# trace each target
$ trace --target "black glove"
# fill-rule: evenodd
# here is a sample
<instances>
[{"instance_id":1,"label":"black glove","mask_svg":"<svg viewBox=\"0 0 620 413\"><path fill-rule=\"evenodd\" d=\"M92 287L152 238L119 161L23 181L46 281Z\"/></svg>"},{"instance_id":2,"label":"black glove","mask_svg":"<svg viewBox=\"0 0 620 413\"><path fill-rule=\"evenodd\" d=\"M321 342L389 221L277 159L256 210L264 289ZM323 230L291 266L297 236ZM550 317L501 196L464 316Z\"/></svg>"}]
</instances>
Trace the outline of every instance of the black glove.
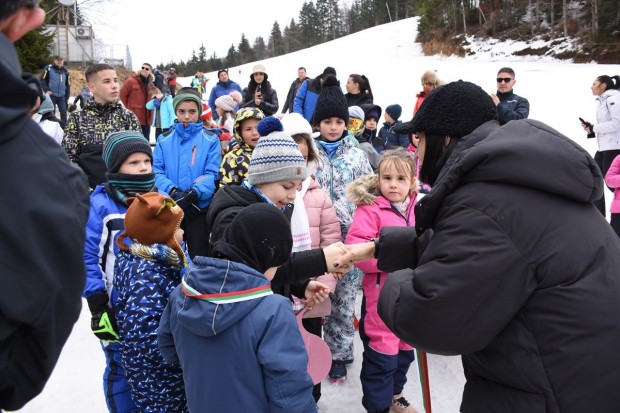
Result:
<instances>
[{"instance_id":1,"label":"black glove","mask_svg":"<svg viewBox=\"0 0 620 413\"><path fill-rule=\"evenodd\" d=\"M109 298L107 292L99 293L87 298L88 305L92 315L91 322L91 329L98 339L110 341L118 341L119 337L115 316L113 310L108 305Z\"/></svg>"}]
</instances>

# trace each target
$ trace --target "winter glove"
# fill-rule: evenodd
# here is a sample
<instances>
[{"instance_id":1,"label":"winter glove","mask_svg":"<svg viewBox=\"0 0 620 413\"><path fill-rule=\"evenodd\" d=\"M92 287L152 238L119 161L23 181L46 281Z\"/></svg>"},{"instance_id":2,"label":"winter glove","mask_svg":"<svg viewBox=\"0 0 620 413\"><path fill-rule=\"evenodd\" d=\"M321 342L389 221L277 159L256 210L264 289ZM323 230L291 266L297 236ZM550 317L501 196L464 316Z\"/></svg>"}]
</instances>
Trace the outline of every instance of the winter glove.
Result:
<instances>
[{"instance_id":1,"label":"winter glove","mask_svg":"<svg viewBox=\"0 0 620 413\"><path fill-rule=\"evenodd\" d=\"M179 207L183 210L186 217L191 218L195 217L200 213L200 209L197 205L198 197L195 191L192 188L188 191L182 191L177 189L172 191L170 195L175 201Z\"/></svg>"},{"instance_id":2,"label":"winter glove","mask_svg":"<svg viewBox=\"0 0 620 413\"><path fill-rule=\"evenodd\" d=\"M157 98L153 98L153 103L156 109L159 109L161 105L161 103Z\"/></svg>"},{"instance_id":3,"label":"winter glove","mask_svg":"<svg viewBox=\"0 0 620 413\"><path fill-rule=\"evenodd\" d=\"M108 341L118 341L119 338L117 325L113 310L108 305L109 298L107 292L99 293L87 298L88 305L92 315L91 322L91 329L97 338Z\"/></svg>"}]
</instances>

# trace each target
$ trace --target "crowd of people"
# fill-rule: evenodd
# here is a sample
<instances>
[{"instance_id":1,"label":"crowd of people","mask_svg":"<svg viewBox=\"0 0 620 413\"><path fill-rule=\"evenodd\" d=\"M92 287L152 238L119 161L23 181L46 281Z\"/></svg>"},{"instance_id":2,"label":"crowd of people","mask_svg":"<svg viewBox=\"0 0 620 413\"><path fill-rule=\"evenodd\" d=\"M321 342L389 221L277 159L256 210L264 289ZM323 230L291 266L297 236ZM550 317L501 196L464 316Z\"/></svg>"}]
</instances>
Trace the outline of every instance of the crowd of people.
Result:
<instances>
[{"instance_id":1,"label":"crowd of people","mask_svg":"<svg viewBox=\"0 0 620 413\"><path fill-rule=\"evenodd\" d=\"M2 84L0 151L6 176L19 177L4 186L7 219L2 221L4 289L0 342L11 356L0 361L0 409L18 409L41 390L79 313L81 293L91 313L91 328L105 355L103 394L109 412L196 412L200 411L317 412L324 376L335 383L347 380L356 333L362 338L361 402L367 412L417 413L404 389L415 351L462 356L466 380L461 411L611 412L620 409L620 395L615 391L620 360L614 346L620 339L620 149L620 76L598 76L591 85L598 102L596 123L581 120L585 132L600 143L594 159L577 144L541 122L529 119L529 100L515 94L516 71L506 66L497 71L497 93L490 95L469 81L444 82L434 70L423 72L411 122L403 122L400 102L376 105L368 77L350 73L343 89L334 66L311 78L301 66L281 109L264 64L255 64L245 89L230 79L228 69L219 70L207 102L203 98L206 80L179 89L174 68L162 74L147 63L121 85L114 68L103 63L89 66L79 109L69 104L69 76L59 55L38 77L22 73L12 42L43 22L43 11L27 0L0 6L0 69L10 81ZM331 355L326 360L307 350L306 332L325 341ZM615 191L610 224L605 219L604 184ZM325 375L317 379L309 367L326 362ZM358 289L362 290L361 317L354 317ZM156 138L154 150L149 140L153 126Z\"/></svg>"}]
</instances>

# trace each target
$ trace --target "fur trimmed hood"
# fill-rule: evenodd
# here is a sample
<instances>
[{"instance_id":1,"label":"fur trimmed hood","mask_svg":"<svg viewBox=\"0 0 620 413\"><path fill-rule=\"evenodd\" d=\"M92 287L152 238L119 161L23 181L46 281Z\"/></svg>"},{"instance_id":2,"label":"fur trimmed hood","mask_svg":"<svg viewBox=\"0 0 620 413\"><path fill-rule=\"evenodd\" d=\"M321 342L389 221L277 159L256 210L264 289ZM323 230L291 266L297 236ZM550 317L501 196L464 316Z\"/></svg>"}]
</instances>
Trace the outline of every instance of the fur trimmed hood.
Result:
<instances>
[{"instance_id":1,"label":"fur trimmed hood","mask_svg":"<svg viewBox=\"0 0 620 413\"><path fill-rule=\"evenodd\" d=\"M376 197L380 195L378 175L375 174L371 175L366 175L358 178L346 186L346 196L348 200L356 205L371 205L375 203Z\"/></svg>"}]
</instances>

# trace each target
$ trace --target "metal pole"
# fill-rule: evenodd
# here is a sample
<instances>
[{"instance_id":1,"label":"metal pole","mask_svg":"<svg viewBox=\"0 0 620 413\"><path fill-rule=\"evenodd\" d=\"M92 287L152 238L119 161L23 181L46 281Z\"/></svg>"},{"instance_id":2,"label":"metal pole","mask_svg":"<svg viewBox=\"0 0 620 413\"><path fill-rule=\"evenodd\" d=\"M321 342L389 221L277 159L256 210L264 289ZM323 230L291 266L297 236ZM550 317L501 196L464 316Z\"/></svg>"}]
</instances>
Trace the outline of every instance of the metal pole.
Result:
<instances>
[{"instance_id":1,"label":"metal pole","mask_svg":"<svg viewBox=\"0 0 620 413\"><path fill-rule=\"evenodd\" d=\"M74 3L74 24L77 32L78 21L77 20L77 0Z\"/></svg>"},{"instance_id":2,"label":"metal pole","mask_svg":"<svg viewBox=\"0 0 620 413\"><path fill-rule=\"evenodd\" d=\"M385 2L388 14L390 21L391 23L392 21L391 14L389 9L388 4L389 3Z\"/></svg>"}]
</instances>

